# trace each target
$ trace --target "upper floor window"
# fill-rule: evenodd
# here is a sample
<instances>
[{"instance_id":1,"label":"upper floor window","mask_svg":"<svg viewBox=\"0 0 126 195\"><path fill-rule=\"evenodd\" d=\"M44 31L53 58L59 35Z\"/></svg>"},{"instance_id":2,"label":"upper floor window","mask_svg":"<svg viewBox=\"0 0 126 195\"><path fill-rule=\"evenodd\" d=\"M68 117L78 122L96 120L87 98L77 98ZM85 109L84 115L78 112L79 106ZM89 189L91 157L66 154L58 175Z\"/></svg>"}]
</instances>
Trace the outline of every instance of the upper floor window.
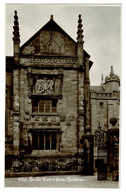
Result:
<instances>
[{"instance_id":1,"label":"upper floor window","mask_svg":"<svg viewBox=\"0 0 126 195\"><path fill-rule=\"evenodd\" d=\"M56 113L57 100L55 99L49 99L45 100L43 99L39 99L35 98L34 100L33 98L32 110L33 112L44 113Z\"/></svg>"}]
</instances>

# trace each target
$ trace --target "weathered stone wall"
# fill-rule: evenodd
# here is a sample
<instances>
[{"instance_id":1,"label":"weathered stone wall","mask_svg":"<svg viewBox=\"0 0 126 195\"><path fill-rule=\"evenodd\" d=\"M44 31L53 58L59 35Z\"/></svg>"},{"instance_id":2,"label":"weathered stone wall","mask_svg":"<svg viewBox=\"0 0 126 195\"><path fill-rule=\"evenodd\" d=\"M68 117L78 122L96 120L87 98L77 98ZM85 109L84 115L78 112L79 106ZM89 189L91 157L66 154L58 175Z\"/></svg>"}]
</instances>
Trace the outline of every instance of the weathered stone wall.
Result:
<instances>
[{"instance_id":1,"label":"weathered stone wall","mask_svg":"<svg viewBox=\"0 0 126 195\"><path fill-rule=\"evenodd\" d=\"M118 91L119 93L119 81L113 81L109 82L106 82L105 85L105 90L108 92Z\"/></svg>"},{"instance_id":2,"label":"weathered stone wall","mask_svg":"<svg viewBox=\"0 0 126 195\"><path fill-rule=\"evenodd\" d=\"M73 70L64 70L63 75L63 85L62 92L63 98L61 102L61 104L59 104L58 108L60 115L64 114L66 117L65 123L62 123L62 129L64 129L62 136L62 139L63 151L66 152L74 153L77 152L77 71Z\"/></svg>"},{"instance_id":3,"label":"weathered stone wall","mask_svg":"<svg viewBox=\"0 0 126 195\"><path fill-rule=\"evenodd\" d=\"M62 70L63 77L62 94L62 98L58 99L57 110L57 111L56 115L46 114L44 117L44 114L37 114L32 113L32 101L30 97L29 96L27 69L22 68L20 71L20 121L22 124L22 129L20 129L21 136L21 143L23 146L25 141L27 135L26 135L29 130L30 129L39 128L37 129L59 128L62 133L60 139L60 150L59 152L72 154L77 152L77 70ZM56 69L52 70L46 69L34 69L33 68L32 73L37 74L58 75L59 71ZM45 154L46 156L46 152L42 153ZM55 153L54 150L53 153ZM57 155L57 150L56 153Z\"/></svg>"},{"instance_id":4,"label":"weathered stone wall","mask_svg":"<svg viewBox=\"0 0 126 195\"><path fill-rule=\"evenodd\" d=\"M103 93L98 94L98 93L94 95L95 94L91 93L91 121L92 133L94 133L97 129L99 125L99 122L102 129L107 131L111 126L111 124L109 122L111 117L114 116L118 119L119 119L119 95L118 93L115 97L114 93L108 94L110 93ZM119 120L116 125L118 128L119 122ZM111 98L110 96L111 94Z\"/></svg>"},{"instance_id":5,"label":"weathered stone wall","mask_svg":"<svg viewBox=\"0 0 126 195\"><path fill-rule=\"evenodd\" d=\"M12 90L13 77L12 72L7 72L6 75L6 102L5 117L5 131L6 139L5 137L6 144L5 153L8 154L12 154L13 150L13 110L12 112L13 105L12 96L12 92L13 88Z\"/></svg>"},{"instance_id":6,"label":"weathered stone wall","mask_svg":"<svg viewBox=\"0 0 126 195\"><path fill-rule=\"evenodd\" d=\"M107 103L107 101L105 100L98 100L95 99L91 100L91 115L92 131L94 133L96 131L99 125L100 122L100 126L103 128L101 129L107 130L108 124L108 119L107 106L108 108ZM101 103L102 101L102 105Z\"/></svg>"},{"instance_id":7,"label":"weathered stone wall","mask_svg":"<svg viewBox=\"0 0 126 195\"><path fill-rule=\"evenodd\" d=\"M12 135L12 111L13 105L12 96L12 92L13 88L12 90L13 77L12 72L7 72L6 75L6 129L5 127L7 135Z\"/></svg>"},{"instance_id":8,"label":"weathered stone wall","mask_svg":"<svg viewBox=\"0 0 126 195\"><path fill-rule=\"evenodd\" d=\"M68 56L72 56L76 55L76 46L74 42L75 41L70 40L69 37L60 32L56 31L52 31L52 35L47 29L47 31L43 30L45 31L41 31L39 35L34 39L26 46L22 49L21 53L24 54L44 54L51 53L52 55L54 54L58 54Z\"/></svg>"},{"instance_id":9,"label":"weathered stone wall","mask_svg":"<svg viewBox=\"0 0 126 195\"><path fill-rule=\"evenodd\" d=\"M15 155L19 155L19 144L20 134L19 136L20 132L20 120L19 122L20 118L19 114L20 110L20 77L19 79L20 75L20 70L17 68L13 70L13 143L14 151Z\"/></svg>"}]
</instances>

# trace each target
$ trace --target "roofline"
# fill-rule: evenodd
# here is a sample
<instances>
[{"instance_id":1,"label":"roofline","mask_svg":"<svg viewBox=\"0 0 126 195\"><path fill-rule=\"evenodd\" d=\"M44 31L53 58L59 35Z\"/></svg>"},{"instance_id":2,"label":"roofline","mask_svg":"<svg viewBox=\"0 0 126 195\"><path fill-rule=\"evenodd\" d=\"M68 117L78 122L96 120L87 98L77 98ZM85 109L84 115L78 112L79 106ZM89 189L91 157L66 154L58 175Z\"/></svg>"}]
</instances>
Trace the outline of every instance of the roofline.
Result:
<instances>
[{"instance_id":1,"label":"roofline","mask_svg":"<svg viewBox=\"0 0 126 195\"><path fill-rule=\"evenodd\" d=\"M21 49L28 43L37 35L41 32L40 31L52 20L50 20L41 28L31 37L19 48ZM78 43L69 35L56 23L53 19L53 21L63 32L64 33L76 44ZM86 55L90 58L90 55L84 50L83 50Z\"/></svg>"},{"instance_id":2,"label":"roofline","mask_svg":"<svg viewBox=\"0 0 126 195\"><path fill-rule=\"evenodd\" d=\"M21 50L23 46L24 47L26 44L27 43L31 41L31 39L33 39L38 33L39 35L39 32L52 20L50 20L41 28L30 38L20 47ZM58 24L53 20L54 23L67 35L72 41L76 43L74 39L69 36Z\"/></svg>"}]
</instances>

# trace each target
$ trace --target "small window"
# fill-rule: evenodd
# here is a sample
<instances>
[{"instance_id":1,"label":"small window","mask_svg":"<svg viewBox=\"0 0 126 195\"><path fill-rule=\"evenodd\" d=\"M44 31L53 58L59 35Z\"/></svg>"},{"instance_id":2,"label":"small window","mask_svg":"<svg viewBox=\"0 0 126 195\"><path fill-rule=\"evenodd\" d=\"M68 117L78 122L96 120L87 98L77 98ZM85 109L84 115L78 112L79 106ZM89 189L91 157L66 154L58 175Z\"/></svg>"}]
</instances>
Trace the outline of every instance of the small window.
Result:
<instances>
[{"instance_id":1,"label":"small window","mask_svg":"<svg viewBox=\"0 0 126 195\"><path fill-rule=\"evenodd\" d=\"M56 113L57 101L58 100L53 99L49 100L51 99L46 100L40 99L35 98L34 100L33 98L32 107L33 112L46 113Z\"/></svg>"}]
</instances>

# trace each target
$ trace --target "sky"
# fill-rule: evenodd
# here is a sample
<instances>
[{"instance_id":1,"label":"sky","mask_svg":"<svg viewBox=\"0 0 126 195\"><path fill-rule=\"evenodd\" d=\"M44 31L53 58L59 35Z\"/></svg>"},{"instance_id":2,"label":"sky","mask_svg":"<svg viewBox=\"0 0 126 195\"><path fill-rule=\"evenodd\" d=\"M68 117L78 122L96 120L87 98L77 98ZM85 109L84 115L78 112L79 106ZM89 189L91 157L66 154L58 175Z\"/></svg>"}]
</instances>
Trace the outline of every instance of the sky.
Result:
<instances>
[{"instance_id":1,"label":"sky","mask_svg":"<svg viewBox=\"0 0 126 195\"><path fill-rule=\"evenodd\" d=\"M93 61L93 65L90 71L90 77L91 85L100 85L101 81L101 74L103 74L104 78L109 75L110 71L110 66L113 65L115 74L121 77L121 6L117 5L110 6L100 5L76 5L49 5L15 4L6 4L5 9L5 27L6 31L5 38L6 42L5 53L8 57L13 55L13 40L12 42L13 32L14 10L17 10L19 21L20 35L21 45L24 43L32 36L43 26L50 20L50 15L53 14L55 22L59 24L76 42L77 35L78 15L81 14L83 27L84 33L83 31L84 39L84 49L91 55L90 60Z\"/></svg>"}]
</instances>

